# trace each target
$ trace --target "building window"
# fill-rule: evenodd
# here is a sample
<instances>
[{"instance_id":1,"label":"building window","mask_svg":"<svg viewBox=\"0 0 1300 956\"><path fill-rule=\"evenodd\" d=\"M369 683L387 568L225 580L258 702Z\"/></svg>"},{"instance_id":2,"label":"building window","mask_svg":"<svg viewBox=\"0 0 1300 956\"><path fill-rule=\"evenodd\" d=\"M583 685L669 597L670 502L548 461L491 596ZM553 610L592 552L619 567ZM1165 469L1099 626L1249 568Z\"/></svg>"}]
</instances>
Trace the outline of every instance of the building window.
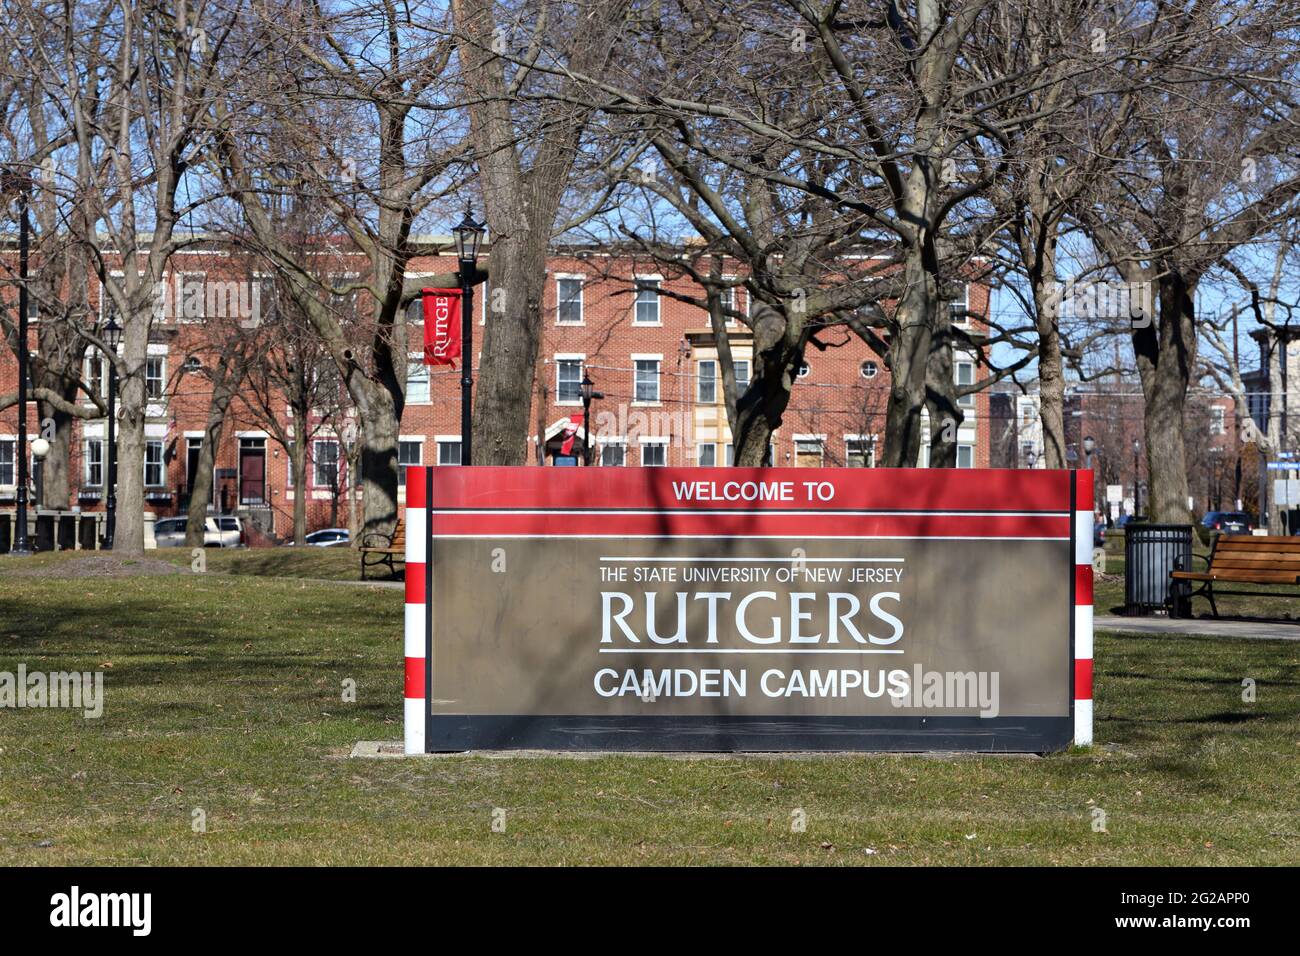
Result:
<instances>
[{"instance_id":1,"label":"building window","mask_svg":"<svg viewBox=\"0 0 1300 956\"><path fill-rule=\"evenodd\" d=\"M154 355L147 357L145 381L146 387L146 396L148 400L157 401L163 398L165 383L165 357Z\"/></svg>"},{"instance_id":2,"label":"building window","mask_svg":"<svg viewBox=\"0 0 1300 956\"><path fill-rule=\"evenodd\" d=\"M557 323L562 324L570 324L579 325L583 323L583 280L575 277L559 277L557 281Z\"/></svg>"},{"instance_id":3,"label":"building window","mask_svg":"<svg viewBox=\"0 0 1300 956\"><path fill-rule=\"evenodd\" d=\"M656 359L636 359L635 364L635 400L639 402L654 403L659 401L660 395L660 361Z\"/></svg>"},{"instance_id":4,"label":"building window","mask_svg":"<svg viewBox=\"0 0 1300 956\"><path fill-rule=\"evenodd\" d=\"M845 438L845 461L846 467L874 467L875 442L867 438Z\"/></svg>"},{"instance_id":5,"label":"building window","mask_svg":"<svg viewBox=\"0 0 1300 956\"><path fill-rule=\"evenodd\" d=\"M423 357L421 353L412 354L408 362L406 404L428 404L430 400L430 369L423 361Z\"/></svg>"},{"instance_id":6,"label":"building window","mask_svg":"<svg viewBox=\"0 0 1300 956\"><path fill-rule=\"evenodd\" d=\"M16 440L3 438L0 442L0 486L12 486L16 484Z\"/></svg>"},{"instance_id":7,"label":"building window","mask_svg":"<svg viewBox=\"0 0 1300 956\"><path fill-rule=\"evenodd\" d=\"M461 444L460 439L438 441L438 466L461 465Z\"/></svg>"},{"instance_id":8,"label":"building window","mask_svg":"<svg viewBox=\"0 0 1300 956\"><path fill-rule=\"evenodd\" d=\"M974 449L972 445L968 444L959 444L957 448L957 468L974 468Z\"/></svg>"},{"instance_id":9,"label":"building window","mask_svg":"<svg viewBox=\"0 0 1300 956\"><path fill-rule=\"evenodd\" d=\"M955 323L962 324L968 322L968 286L963 285L961 296L957 299L949 302L949 307L951 320Z\"/></svg>"},{"instance_id":10,"label":"building window","mask_svg":"<svg viewBox=\"0 0 1300 956\"><path fill-rule=\"evenodd\" d=\"M716 403L716 383L717 363L713 360L703 360L698 363L697 394L697 400L699 404L706 404L710 405Z\"/></svg>"},{"instance_id":11,"label":"building window","mask_svg":"<svg viewBox=\"0 0 1300 956\"><path fill-rule=\"evenodd\" d=\"M102 487L104 483L104 464L103 460L104 444L101 439L90 439L85 442L84 484L89 487Z\"/></svg>"},{"instance_id":12,"label":"building window","mask_svg":"<svg viewBox=\"0 0 1300 956\"><path fill-rule=\"evenodd\" d=\"M957 361L955 368L955 381L958 386L968 386L974 384L974 363L969 361ZM975 396L973 392L959 397L958 404L963 407L973 407L975 403Z\"/></svg>"},{"instance_id":13,"label":"building window","mask_svg":"<svg viewBox=\"0 0 1300 956\"><path fill-rule=\"evenodd\" d=\"M622 441L615 442L611 441L602 445L600 462L601 466L624 466L626 459L626 446Z\"/></svg>"},{"instance_id":14,"label":"building window","mask_svg":"<svg viewBox=\"0 0 1300 956\"><path fill-rule=\"evenodd\" d=\"M313 484L319 488L335 488L338 482L339 454L339 446L337 440L318 440L313 443Z\"/></svg>"},{"instance_id":15,"label":"building window","mask_svg":"<svg viewBox=\"0 0 1300 956\"><path fill-rule=\"evenodd\" d=\"M581 404L582 359L556 359L557 374L556 387L556 400L558 404Z\"/></svg>"},{"instance_id":16,"label":"building window","mask_svg":"<svg viewBox=\"0 0 1300 956\"><path fill-rule=\"evenodd\" d=\"M1210 423L1210 433L1213 435L1223 435L1226 431L1226 410L1221 406L1215 406L1210 409L1211 416Z\"/></svg>"},{"instance_id":17,"label":"building window","mask_svg":"<svg viewBox=\"0 0 1300 956\"><path fill-rule=\"evenodd\" d=\"M820 467L823 462L823 448L822 441L818 439L795 440L796 467Z\"/></svg>"},{"instance_id":18,"label":"building window","mask_svg":"<svg viewBox=\"0 0 1300 956\"><path fill-rule=\"evenodd\" d=\"M717 448L716 444L712 443L705 443L697 445L697 465L700 467L716 467Z\"/></svg>"},{"instance_id":19,"label":"building window","mask_svg":"<svg viewBox=\"0 0 1300 956\"><path fill-rule=\"evenodd\" d=\"M146 487L159 488L165 485L165 474L163 456L164 444L162 440L146 440L144 471L144 483Z\"/></svg>"},{"instance_id":20,"label":"building window","mask_svg":"<svg viewBox=\"0 0 1300 956\"><path fill-rule=\"evenodd\" d=\"M1032 426L1036 418L1036 408L1031 404L1026 404L1022 407L1021 424L1025 427Z\"/></svg>"},{"instance_id":21,"label":"building window","mask_svg":"<svg viewBox=\"0 0 1300 956\"><path fill-rule=\"evenodd\" d=\"M879 370L876 361L866 360L861 363L860 370L860 375L865 379L870 379L875 377Z\"/></svg>"},{"instance_id":22,"label":"building window","mask_svg":"<svg viewBox=\"0 0 1300 956\"><path fill-rule=\"evenodd\" d=\"M634 323L641 325L656 325L660 323L660 307L659 280L647 280L638 280L638 289L636 293Z\"/></svg>"},{"instance_id":23,"label":"building window","mask_svg":"<svg viewBox=\"0 0 1300 956\"><path fill-rule=\"evenodd\" d=\"M728 468L734 465L735 453L734 443L726 443L725 448L725 464Z\"/></svg>"},{"instance_id":24,"label":"building window","mask_svg":"<svg viewBox=\"0 0 1300 956\"><path fill-rule=\"evenodd\" d=\"M422 453L423 443L418 441L399 440L399 487L406 487L406 467L411 466L419 466L422 462Z\"/></svg>"},{"instance_id":25,"label":"building window","mask_svg":"<svg viewBox=\"0 0 1300 956\"><path fill-rule=\"evenodd\" d=\"M750 381L750 362L747 360L736 360L733 362L736 385L736 392L738 396L743 394L747 391Z\"/></svg>"},{"instance_id":26,"label":"building window","mask_svg":"<svg viewBox=\"0 0 1300 956\"><path fill-rule=\"evenodd\" d=\"M102 354L94 353L86 357L85 364L85 382L90 394L101 399L106 398L107 360Z\"/></svg>"},{"instance_id":27,"label":"building window","mask_svg":"<svg viewBox=\"0 0 1300 956\"><path fill-rule=\"evenodd\" d=\"M642 466L649 467L662 467L666 465L666 443L662 442L643 443L641 447Z\"/></svg>"}]
</instances>

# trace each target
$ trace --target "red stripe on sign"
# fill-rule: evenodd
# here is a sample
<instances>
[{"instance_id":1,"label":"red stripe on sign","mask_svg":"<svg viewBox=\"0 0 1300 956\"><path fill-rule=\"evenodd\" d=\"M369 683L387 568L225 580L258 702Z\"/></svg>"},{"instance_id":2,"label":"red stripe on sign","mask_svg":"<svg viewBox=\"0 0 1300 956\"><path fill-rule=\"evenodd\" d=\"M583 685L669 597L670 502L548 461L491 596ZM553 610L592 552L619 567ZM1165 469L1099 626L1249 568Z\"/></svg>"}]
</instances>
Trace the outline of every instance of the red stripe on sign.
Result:
<instances>
[{"instance_id":1,"label":"red stripe on sign","mask_svg":"<svg viewBox=\"0 0 1300 956\"><path fill-rule=\"evenodd\" d=\"M1094 604L1093 595L1093 569L1091 565L1075 565L1075 606L1082 606Z\"/></svg>"},{"instance_id":2,"label":"red stripe on sign","mask_svg":"<svg viewBox=\"0 0 1300 956\"><path fill-rule=\"evenodd\" d=\"M814 510L917 510L918 502L930 511L1063 512L1071 510L1071 471L1032 469L999 470L987 469L621 468L577 469L558 482L544 469L524 466L432 468L435 499L444 508L526 508L561 509L579 502L599 507L664 510L777 510L794 508Z\"/></svg>"},{"instance_id":3,"label":"red stripe on sign","mask_svg":"<svg viewBox=\"0 0 1300 956\"><path fill-rule=\"evenodd\" d=\"M1089 659L1076 659L1074 663L1075 667L1074 674L1074 699L1079 700L1091 700L1093 695L1093 661Z\"/></svg>"},{"instance_id":4,"label":"red stripe on sign","mask_svg":"<svg viewBox=\"0 0 1300 956\"><path fill-rule=\"evenodd\" d=\"M427 466L406 466L406 505L407 509L427 507L427 503L425 490Z\"/></svg>"},{"instance_id":5,"label":"red stripe on sign","mask_svg":"<svg viewBox=\"0 0 1300 956\"><path fill-rule=\"evenodd\" d=\"M425 697L425 658L405 657L404 697L421 699Z\"/></svg>"},{"instance_id":6,"label":"red stripe on sign","mask_svg":"<svg viewBox=\"0 0 1300 956\"><path fill-rule=\"evenodd\" d=\"M699 537L893 537L953 537L983 539L1016 538L1069 539L1071 524L1069 517L1030 516L1020 517L960 515L853 515L809 513L791 514L703 514L675 511L648 513L571 512L522 513L432 513L434 536L484 537L513 536L607 537L664 536Z\"/></svg>"},{"instance_id":7,"label":"red stripe on sign","mask_svg":"<svg viewBox=\"0 0 1300 956\"><path fill-rule=\"evenodd\" d=\"M1094 494L1094 473L1090 470L1079 470L1075 471L1076 479L1076 500L1078 508L1089 510L1088 505L1095 501Z\"/></svg>"},{"instance_id":8,"label":"red stripe on sign","mask_svg":"<svg viewBox=\"0 0 1300 956\"><path fill-rule=\"evenodd\" d=\"M426 565L422 563L406 563L405 568L405 604L425 604L425 589Z\"/></svg>"}]
</instances>

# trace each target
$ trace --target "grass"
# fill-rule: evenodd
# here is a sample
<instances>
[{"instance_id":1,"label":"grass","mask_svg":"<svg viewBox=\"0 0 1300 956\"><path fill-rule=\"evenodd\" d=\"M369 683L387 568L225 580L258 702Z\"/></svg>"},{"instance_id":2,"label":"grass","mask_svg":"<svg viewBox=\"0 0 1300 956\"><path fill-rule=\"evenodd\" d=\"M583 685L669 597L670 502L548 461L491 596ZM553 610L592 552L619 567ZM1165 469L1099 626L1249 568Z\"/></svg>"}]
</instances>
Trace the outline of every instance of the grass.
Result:
<instances>
[{"instance_id":1,"label":"grass","mask_svg":"<svg viewBox=\"0 0 1300 956\"><path fill-rule=\"evenodd\" d=\"M752 759L631 757L494 759L464 756L411 760L350 760L347 755L356 740L400 738L402 595L394 590L333 586L286 578L220 573L74 578L52 555L41 574L14 574L31 566L0 557L0 671L103 670L107 703L98 721L67 710L0 710L0 864L609 863L964 864L1295 864L1300 856L1300 645L1294 643L1100 636L1097 648L1097 748L1041 758L882 756ZM312 554L268 565L270 572L318 571ZM257 553L213 556L210 566L257 567ZM1241 701L1242 679L1257 681L1257 702ZM356 703L342 701L343 681L356 681ZM796 809L807 814L806 832L790 830ZM505 833L491 829L495 809L505 810ZM1096 810L1105 812L1105 833L1093 830ZM206 832L194 832L196 810L205 815Z\"/></svg>"}]
</instances>

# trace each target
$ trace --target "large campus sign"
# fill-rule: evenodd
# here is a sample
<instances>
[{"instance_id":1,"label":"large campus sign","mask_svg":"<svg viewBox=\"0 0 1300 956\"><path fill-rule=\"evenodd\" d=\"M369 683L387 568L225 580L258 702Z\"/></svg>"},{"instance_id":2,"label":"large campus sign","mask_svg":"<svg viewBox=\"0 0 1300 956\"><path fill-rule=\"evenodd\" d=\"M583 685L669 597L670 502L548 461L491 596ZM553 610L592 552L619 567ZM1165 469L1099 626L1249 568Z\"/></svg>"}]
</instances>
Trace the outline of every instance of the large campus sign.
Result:
<instances>
[{"instance_id":1,"label":"large campus sign","mask_svg":"<svg viewBox=\"0 0 1300 956\"><path fill-rule=\"evenodd\" d=\"M851 469L477 468L409 468L407 480L407 751L522 748L649 750L933 750L1048 751L1091 740L1091 476L1087 472Z\"/></svg>"}]
</instances>

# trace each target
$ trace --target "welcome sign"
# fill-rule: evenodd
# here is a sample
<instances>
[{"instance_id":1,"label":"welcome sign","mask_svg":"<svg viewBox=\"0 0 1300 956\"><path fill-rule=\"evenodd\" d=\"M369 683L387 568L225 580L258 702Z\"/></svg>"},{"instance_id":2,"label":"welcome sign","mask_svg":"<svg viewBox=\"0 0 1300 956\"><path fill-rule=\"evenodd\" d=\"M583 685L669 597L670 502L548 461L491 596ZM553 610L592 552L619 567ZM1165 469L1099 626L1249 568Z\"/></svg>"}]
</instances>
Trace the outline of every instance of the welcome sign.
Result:
<instances>
[{"instance_id":1,"label":"welcome sign","mask_svg":"<svg viewBox=\"0 0 1300 956\"><path fill-rule=\"evenodd\" d=\"M407 748L416 752L520 748L643 750L1057 750L1091 733L1091 475L1082 472L852 469L410 468L407 483Z\"/></svg>"}]
</instances>

